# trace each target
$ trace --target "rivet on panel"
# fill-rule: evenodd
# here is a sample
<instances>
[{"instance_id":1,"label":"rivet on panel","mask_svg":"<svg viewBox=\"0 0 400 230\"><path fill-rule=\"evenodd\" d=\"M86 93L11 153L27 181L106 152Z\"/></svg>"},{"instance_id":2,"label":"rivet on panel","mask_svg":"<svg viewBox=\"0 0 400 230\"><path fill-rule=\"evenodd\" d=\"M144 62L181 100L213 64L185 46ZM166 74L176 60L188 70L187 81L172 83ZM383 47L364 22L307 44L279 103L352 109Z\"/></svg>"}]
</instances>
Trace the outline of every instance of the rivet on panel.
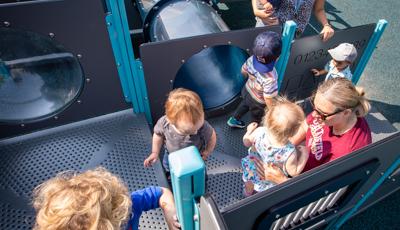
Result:
<instances>
[{"instance_id":1,"label":"rivet on panel","mask_svg":"<svg viewBox=\"0 0 400 230\"><path fill-rule=\"evenodd\" d=\"M50 31L49 36L50 38L54 38L55 36L55 34L51 32Z\"/></svg>"},{"instance_id":2,"label":"rivet on panel","mask_svg":"<svg viewBox=\"0 0 400 230\"><path fill-rule=\"evenodd\" d=\"M183 59L180 61L183 63L185 63L185 60Z\"/></svg>"},{"instance_id":3,"label":"rivet on panel","mask_svg":"<svg viewBox=\"0 0 400 230\"><path fill-rule=\"evenodd\" d=\"M83 102L81 100L77 100L77 103L80 104Z\"/></svg>"},{"instance_id":4,"label":"rivet on panel","mask_svg":"<svg viewBox=\"0 0 400 230\"><path fill-rule=\"evenodd\" d=\"M229 46L232 42L230 41L228 41Z\"/></svg>"},{"instance_id":5,"label":"rivet on panel","mask_svg":"<svg viewBox=\"0 0 400 230\"><path fill-rule=\"evenodd\" d=\"M78 59L79 58L82 58L82 54L77 54Z\"/></svg>"},{"instance_id":6,"label":"rivet on panel","mask_svg":"<svg viewBox=\"0 0 400 230\"><path fill-rule=\"evenodd\" d=\"M86 78L86 82L88 83L92 80L90 78Z\"/></svg>"},{"instance_id":7,"label":"rivet on panel","mask_svg":"<svg viewBox=\"0 0 400 230\"><path fill-rule=\"evenodd\" d=\"M10 26L10 22L6 21L3 22L4 26L9 27Z\"/></svg>"}]
</instances>

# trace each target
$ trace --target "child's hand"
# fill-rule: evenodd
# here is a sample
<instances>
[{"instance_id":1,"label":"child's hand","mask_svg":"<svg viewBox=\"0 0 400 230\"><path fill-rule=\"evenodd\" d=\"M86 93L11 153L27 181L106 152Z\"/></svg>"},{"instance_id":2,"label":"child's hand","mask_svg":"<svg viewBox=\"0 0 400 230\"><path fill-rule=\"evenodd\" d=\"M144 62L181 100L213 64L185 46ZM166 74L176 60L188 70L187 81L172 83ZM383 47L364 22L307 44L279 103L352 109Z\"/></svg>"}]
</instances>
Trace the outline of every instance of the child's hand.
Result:
<instances>
[{"instance_id":1,"label":"child's hand","mask_svg":"<svg viewBox=\"0 0 400 230\"><path fill-rule=\"evenodd\" d=\"M312 72L315 77L316 75L316 77L321 75L319 70L315 69L311 69L311 73Z\"/></svg>"},{"instance_id":2,"label":"child's hand","mask_svg":"<svg viewBox=\"0 0 400 230\"><path fill-rule=\"evenodd\" d=\"M148 158L147 157L144 161L144 167L148 167L153 165L157 160L158 158L158 154L156 153L151 153Z\"/></svg>"},{"instance_id":3,"label":"child's hand","mask_svg":"<svg viewBox=\"0 0 400 230\"><path fill-rule=\"evenodd\" d=\"M264 9L266 13L270 13L273 12L274 9L273 8L272 4L268 2L267 3L263 5Z\"/></svg>"},{"instance_id":4,"label":"child's hand","mask_svg":"<svg viewBox=\"0 0 400 230\"><path fill-rule=\"evenodd\" d=\"M207 160L208 156L212 153L206 152L208 151L203 151L202 153L201 151L201 156L204 161Z\"/></svg>"},{"instance_id":5,"label":"child's hand","mask_svg":"<svg viewBox=\"0 0 400 230\"><path fill-rule=\"evenodd\" d=\"M247 132L252 132L258 127L258 123L254 122L250 123L247 127Z\"/></svg>"}]
</instances>

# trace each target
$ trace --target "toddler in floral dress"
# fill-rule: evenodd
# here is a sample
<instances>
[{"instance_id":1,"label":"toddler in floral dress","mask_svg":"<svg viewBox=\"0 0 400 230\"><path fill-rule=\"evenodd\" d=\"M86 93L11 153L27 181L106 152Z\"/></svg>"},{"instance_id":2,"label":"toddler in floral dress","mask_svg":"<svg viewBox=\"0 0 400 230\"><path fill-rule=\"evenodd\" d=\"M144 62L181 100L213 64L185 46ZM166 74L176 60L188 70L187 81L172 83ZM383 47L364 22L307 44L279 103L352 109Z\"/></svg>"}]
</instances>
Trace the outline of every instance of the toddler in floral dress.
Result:
<instances>
[{"instance_id":1,"label":"toddler in floral dress","mask_svg":"<svg viewBox=\"0 0 400 230\"><path fill-rule=\"evenodd\" d=\"M275 164L286 176L291 177L299 175L302 171L308 159L308 155L306 151L298 151L294 145L290 143L289 138L295 135L305 118L303 110L297 105L284 98L279 98L267 112L263 119L263 126L258 127L258 123L252 123L247 127L247 131L243 138L243 142L246 147L249 147L248 152L248 156L242 159L243 179L245 183L244 195L249 196L257 192L263 191L274 186L276 184L267 180L262 180L257 174L254 159L256 158L265 163Z\"/></svg>"}]
</instances>

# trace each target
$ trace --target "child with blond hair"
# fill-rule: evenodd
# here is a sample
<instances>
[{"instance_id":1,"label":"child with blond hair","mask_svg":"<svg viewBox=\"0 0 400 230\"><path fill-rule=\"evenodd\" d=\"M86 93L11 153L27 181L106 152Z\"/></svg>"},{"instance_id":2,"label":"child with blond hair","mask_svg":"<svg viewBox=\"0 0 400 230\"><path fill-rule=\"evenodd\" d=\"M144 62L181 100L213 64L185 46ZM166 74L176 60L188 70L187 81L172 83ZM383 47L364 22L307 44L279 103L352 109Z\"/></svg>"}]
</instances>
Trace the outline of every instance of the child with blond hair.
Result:
<instances>
[{"instance_id":1,"label":"child with blond hair","mask_svg":"<svg viewBox=\"0 0 400 230\"><path fill-rule=\"evenodd\" d=\"M34 191L34 199L33 204L37 214L34 229L38 230L53 229L84 229L91 230L100 229L107 230L126 229L134 230L138 229L139 219L143 211L161 207L169 229L178 229L180 226L176 218L176 212L172 193L166 188L152 186L129 194L127 187L121 179L109 172L103 168L98 168L78 174L69 172L61 173L36 187Z\"/></svg>"},{"instance_id":2,"label":"child with blond hair","mask_svg":"<svg viewBox=\"0 0 400 230\"><path fill-rule=\"evenodd\" d=\"M170 153L192 145L196 146L199 150L204 161L212 152L216 144L216 133L212 127L204 118L204 112L202 102L200 98L195 92L183 88L179 88L170 92L165 105L165 115L159 119L154 127L154 132L152 142L152 151L148 158L145 159L144 166L147 167L155 163L159 156L161 149L164 146L163 168L169 173L168 154Z\"/></svg>"},{"instance_id":3,"label":"child with blond hair","mask_svg":"<svg viewBox=\"0 0 400 230\"><path fill-rule=\"evenodd\" d=\"M303 110L297 105L284 98L278 98L274 104L267 112L263 119L263 126L258 127L257 123L252 123L247 127L247 131L243 138L243 142L246 147L249 147L248 152L248 156L242 159L243 177L245 183L244 190L244 195L249 196L257 192L263 191L274 186L275 183L265 180L261 180L257 174L254 161L256 157L263 162L275 165L287 176L296 176L301 173L307 161L308 157L307 152L300 149L297 151L294 145L290 143L289 138L293 136L301 125L305 118Z\"/></svg>"}]
</instances>

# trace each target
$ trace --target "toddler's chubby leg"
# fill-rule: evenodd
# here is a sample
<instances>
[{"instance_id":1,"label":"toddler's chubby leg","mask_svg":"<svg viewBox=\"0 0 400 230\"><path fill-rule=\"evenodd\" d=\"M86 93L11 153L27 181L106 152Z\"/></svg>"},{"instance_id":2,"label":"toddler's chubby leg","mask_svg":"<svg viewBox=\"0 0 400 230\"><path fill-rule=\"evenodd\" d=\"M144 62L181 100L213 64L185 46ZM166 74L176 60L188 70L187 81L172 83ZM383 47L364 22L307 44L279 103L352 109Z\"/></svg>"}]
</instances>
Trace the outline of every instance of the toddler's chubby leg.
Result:
<instances>
[{"instance_id":1,"label":"toddler's chubby leg","mask_svg":"<svg viewBox=\"0 0 400 230\"><path fill-rule=\"evenodd\" d=\"M246 197L250 196L254 194L254 185L251 181L247 181L246 183L245 181L244 190L244 196Z\"/></svg>"}]
</instances>

